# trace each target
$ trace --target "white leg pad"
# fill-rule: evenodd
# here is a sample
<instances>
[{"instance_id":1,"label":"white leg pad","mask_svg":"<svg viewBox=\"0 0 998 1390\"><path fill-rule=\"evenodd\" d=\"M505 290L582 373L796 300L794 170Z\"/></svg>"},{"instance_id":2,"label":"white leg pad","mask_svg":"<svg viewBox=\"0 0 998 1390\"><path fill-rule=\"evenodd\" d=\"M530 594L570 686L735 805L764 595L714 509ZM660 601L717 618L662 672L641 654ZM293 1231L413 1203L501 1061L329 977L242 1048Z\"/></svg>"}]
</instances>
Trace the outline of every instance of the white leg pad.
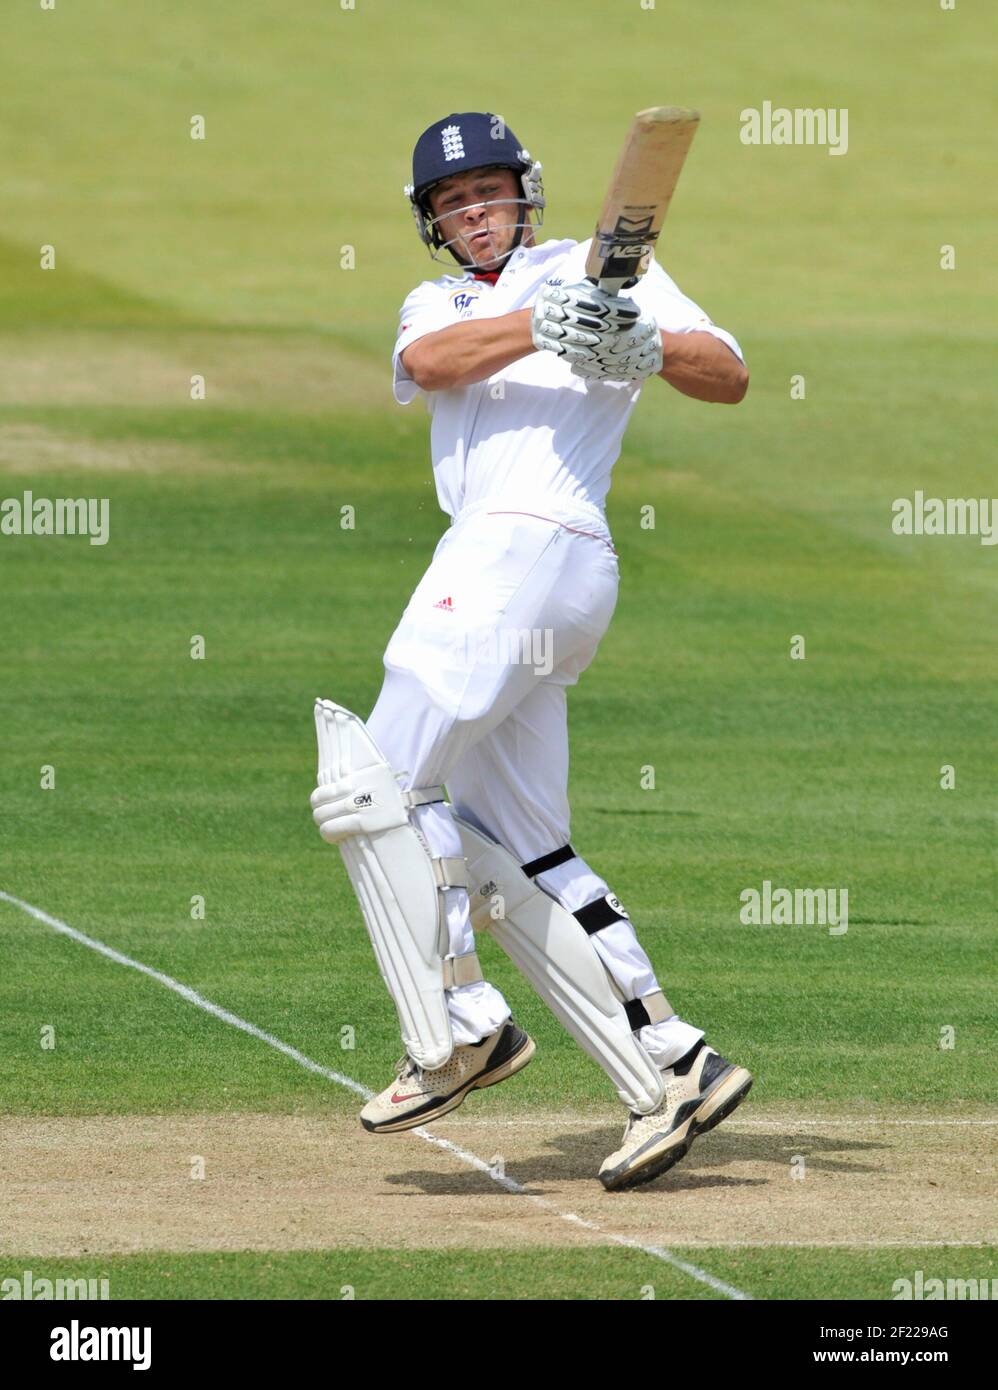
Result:
<instances>
[{"instance_id":1,"label":"white leg pad","mask_svg":"<svg viewBox=\"0 0 998 1390\"><path fill-rule=\"evenodd\" d=\"M448 943L439 889L468 884L464 860L431 858L424 841L410 821L408 807L443 795L404 792L361 718L331 701L319 700L314 707L318 745L318 785L312 796L313 817L323 838L339 845L344 863L358 897L381 974L398 1011L403 1043L410 1056L426 1069L446 1064L454 1048L444 989L482 977L474 956L444 961Z\"/></svg>"},{"instance_id":2,"label":"white leg pad","mask_svg":"<svg viewBox=\"0 0 998 1390\"><path fill-rule=\"evenodd\" d=\"M658 1105L664 1094L662 1075L632 1030L627 1014L587 933L571 913L527 878L513 855L456 815L467 865L472 923L477 930L488 930L584 1050L607 1072L621 1100L635 1111L646 1114Z\"/></svg>"}]
</instances>

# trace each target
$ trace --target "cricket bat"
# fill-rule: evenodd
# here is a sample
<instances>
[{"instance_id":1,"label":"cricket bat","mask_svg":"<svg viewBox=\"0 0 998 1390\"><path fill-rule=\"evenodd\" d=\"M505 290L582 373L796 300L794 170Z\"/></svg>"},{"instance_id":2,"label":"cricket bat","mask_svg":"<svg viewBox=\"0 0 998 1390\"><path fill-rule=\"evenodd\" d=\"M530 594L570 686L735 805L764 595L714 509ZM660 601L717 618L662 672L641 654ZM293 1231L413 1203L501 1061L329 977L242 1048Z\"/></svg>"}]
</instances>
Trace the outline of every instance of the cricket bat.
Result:
<instances>
[{"instance_id":1,"label":"cricket bat","mask_svg":"<svg viewBox=\"0 0 998 1390\"><path fill-rule=\"evenodd\" d=\"M699 122L699 112L678 107L657 107L639 112L634 119L616 164L586 261L586 275L613 294L646 271L688 151Z\"/></svg>"}]
</instances>

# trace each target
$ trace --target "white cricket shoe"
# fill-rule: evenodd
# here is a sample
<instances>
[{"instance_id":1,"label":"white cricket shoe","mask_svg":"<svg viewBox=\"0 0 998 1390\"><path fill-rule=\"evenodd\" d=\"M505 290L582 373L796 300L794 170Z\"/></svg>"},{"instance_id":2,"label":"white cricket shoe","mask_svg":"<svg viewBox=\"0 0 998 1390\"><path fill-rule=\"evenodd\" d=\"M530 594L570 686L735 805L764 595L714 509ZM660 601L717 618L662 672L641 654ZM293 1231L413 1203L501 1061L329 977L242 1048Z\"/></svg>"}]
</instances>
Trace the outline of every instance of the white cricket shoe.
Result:
<instances>
[{"instance_id":1,"label":"white cricket shoe","mask_svg":"<svg viewBox=\"0 0 998 1390\"><path fill-rule=\"evenodd\" d=\"M685 1156L696 1136L709 1130L733 1112L751 1088L753 1078L748 1071L729 1062L702 1041L673 1067L664 1069L665 1096L656 1109L648 1114L630 1113L620 1148L605 1159L598 1175L605 1189L613 1191L634 1187L657 1178Z\"/></svg>"},{"instance_id":2,"label":"white cricket shoe","mask_svg":"<svg viewBox=\"0 0 998 1390\"><path fill-rule=\"evenodd\" d=\"M371 1133L395 1133L430 1122L458 1107L472 1090L486 1088L513 1075L528 1064L535 1052L534 1041L509 1018L496 1032L475 1044L455 1046L448 1062L437 1069L424 1069L405 1054L398 1064L396 1080L364 1105L360 1116L363 1127Z\"/></svg>"}]
</instances>

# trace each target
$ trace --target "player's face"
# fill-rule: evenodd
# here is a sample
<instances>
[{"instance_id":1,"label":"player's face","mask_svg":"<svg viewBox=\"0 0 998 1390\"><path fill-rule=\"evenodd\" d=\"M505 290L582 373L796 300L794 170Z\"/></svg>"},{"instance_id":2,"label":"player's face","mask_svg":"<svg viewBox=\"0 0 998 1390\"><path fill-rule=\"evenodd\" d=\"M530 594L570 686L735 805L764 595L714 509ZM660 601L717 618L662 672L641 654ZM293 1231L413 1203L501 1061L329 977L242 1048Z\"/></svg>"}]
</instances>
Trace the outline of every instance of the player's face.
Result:
<instances>
[{"instance_id":1,"label":"player's face","mask_svg":"<svg viewBox=\"0 0 998 1390\"><path fill-rule=\"evenodd\" d=\"M522 189L518 178L511 169L484 169L470 171L444 180L430 192L430 202L433 216L441 219L437 226L444 243L458 237L453 248L462 259L483 268L496 264L512 246L517 226L528 219L529 210L523 202L501 200L523 199ZM523 244L531 245L529 228L524 234Z\"/></svg>"}]
</instances>

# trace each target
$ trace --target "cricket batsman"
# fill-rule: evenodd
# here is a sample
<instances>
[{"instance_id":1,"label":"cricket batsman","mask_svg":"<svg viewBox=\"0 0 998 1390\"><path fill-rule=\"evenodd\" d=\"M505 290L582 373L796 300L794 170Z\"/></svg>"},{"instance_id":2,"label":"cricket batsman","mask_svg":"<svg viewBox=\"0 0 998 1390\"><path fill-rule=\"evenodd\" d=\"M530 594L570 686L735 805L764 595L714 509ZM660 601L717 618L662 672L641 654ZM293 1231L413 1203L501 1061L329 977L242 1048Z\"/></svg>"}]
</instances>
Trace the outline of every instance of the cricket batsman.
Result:
<instances>
[{"instance_id":1,"label":"cricket batsman","mask_svg":"<svg viewBox=\"0 0 998 1390\"><path fill-rule=\"evenodd\" d=\"M327 699L315 704L320 771L311 809L323 839L338 844L399 1019L405 1053L390 1084L362 1108L361 1122L373 1134L391 1134L425 1124L457 1108L472 1090L500 1083L530 1063L536 1044L515 1023L503 994L484 977L475 952L475 929L488 930L584 1050L603 1068L628 1113L623 1140L598 1171L605 1189L619 1190L652 1180L685 1156L694 1138L727 1117L748 1093L753 1077L706 1044L703 1031L673 1012L628 913L600 873L569 842L567 692L592 661L615 608L620 570L603 508L627 423L646 379L656 377L699 401L735 404L744 397L749 378L738 342L681 292L654 258L643 277L613 294L585 275L589 242L535 239L545 208L540 166L498 116L472 112L447 115L424 131L414 147L412 184L405 190L419 236L446 272L414 289L402 306L393 358L395 399L403 406L422 396L431 415L432 464L438 500L450 522L385 651L383 688L367 721Z\"/></svg>"}]
</instances>

